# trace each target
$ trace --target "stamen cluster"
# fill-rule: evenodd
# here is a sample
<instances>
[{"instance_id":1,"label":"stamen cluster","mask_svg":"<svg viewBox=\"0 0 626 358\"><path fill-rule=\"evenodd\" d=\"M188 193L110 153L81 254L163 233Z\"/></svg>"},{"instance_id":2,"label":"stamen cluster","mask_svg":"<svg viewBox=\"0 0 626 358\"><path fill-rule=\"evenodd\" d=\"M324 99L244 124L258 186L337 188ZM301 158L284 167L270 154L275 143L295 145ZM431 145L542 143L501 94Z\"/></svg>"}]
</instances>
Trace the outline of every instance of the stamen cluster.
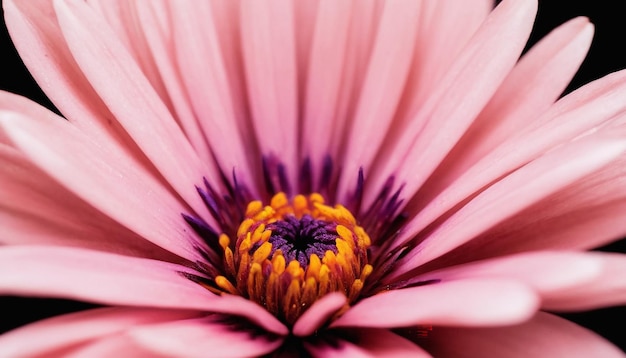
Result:
<instances>
[{"instance_id":1,"label":"stamen cluster","mask_svg":"<svg viewBox=\"0 0 626 358\"><path fill-rule=\"evenodd\" d=\"M224 265L226 273L215 278L215 284L225 292L246 297L262 305L270 312L288 324L293 324L299 316L319 298L330 292L343 292L350 302L354 302L363 288L365 281L372 271L372 267L368 262L368 248L372 242L363 228L357 224L353 215L342 205L329 206L324 204L324 198L317 192L308 196L296 195L290 203L285 193L273 195L269 205L264 206L261 201L253 201L248 204L244 218L237 231L235 243L225 234L220 234L219 243L223 250Z\"/></svg>"}]
</instances>

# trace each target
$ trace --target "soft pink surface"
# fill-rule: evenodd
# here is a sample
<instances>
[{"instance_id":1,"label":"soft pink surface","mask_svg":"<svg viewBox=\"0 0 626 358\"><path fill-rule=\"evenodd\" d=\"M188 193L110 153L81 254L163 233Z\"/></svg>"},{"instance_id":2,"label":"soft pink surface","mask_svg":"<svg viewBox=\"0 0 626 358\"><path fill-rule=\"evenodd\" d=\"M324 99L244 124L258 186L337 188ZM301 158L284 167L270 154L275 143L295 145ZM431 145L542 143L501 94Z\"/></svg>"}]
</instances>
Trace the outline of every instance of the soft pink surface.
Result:
<instances>
[{"instance_id":1,"label":"soft pink surface","mask_svg":"<svg viewBox=\"0 0 626 358\"><path fill-rule=\"evenodd\" d=\"M217 296L183 276L182 272L194 272L184 266L153 260L123 256L82 249L24 246L13 246L0 249L0 270L14 274L0 276L0 293L7 295L17 295L66 298L112 305L169 308L227 313L244 316L268 330L280 334L288 333L286 328L264 309L252 302L238 296L231 295Z\"/></svg>"},{"instance_id":2,"label":"soft pink surface","mask_svg":"<svg viewBox=\"0 0 626 358\"><path fill-rule=\"evenodd\" d=\"M379 329L355 329L349 340L339 339L336 344L320 342L305 343L306 349L315 357L325 358L328 357L394 357L398 358L407 357L414 357L418 358L427 357L431 357L428 353L414 343L387 330Z\"/></svg>"},{"instance_id":3,"label":"soft pink surface","mask_svg":"<svg viewBox=\"0 0 626 358\"><path fill-rule=\"evenodd\" d=\"M111 153L104 148L94 145L92 140L66 121L59 119L31 119L21 114L2 112L0 116L0 128L25 155L41 169L91 205L144 238L182 257L193 260L201 258L194 245L202 246L198 239L193 236L183 220L177 215L170 214L185 212L185 208L168 192L128 162L111 161ZM146 207L156 209L145 211Z\"/></svg>"},{"instance_id":4,"label":"soft pink surface","mask_svg":"<svg viewBox=\"0 0 626 358\"><path fill-rule=\"evenodd\" d=\"M68 0L54 3L60 26L66 41L74 58L94 89L120 123L176 192L198 213L208 216L208 212L194 188L194 184L201 184L201 178L211 173L198 157L167 109L128 52L116 39L114 34L106 22L83 2ZM102 66L106 66L107 71L102 71Z\"/></svg>"},{"instance_id":5,"label":"soft pink surface","mask_svg":"<svg viewBox=\"0 0 626 358\"><path fill-rule=\"evenodd\" d=\"M538 313L535 317L525 323L515 326L491 328L452 328L438 327L432 331L428 338L427 349L437 357L469 358L490 356L507 358L538 357L607 357L624 357L624 353L596 334L566 320L546 313Z\"/></svg>"},{"instance_id":6,"label":"soft pink surface","mask_svg":"<svg viewBox=\"0 0 626 358\"><path fill-rule=\"evenodd\" d=\"M160 355L176 357L204 357L208 356L223 357L258 357L272 352L282 344L282 337L277 337L270 339L256 333L239 329L235 326L230 327L210 317L183 320L179 320L175 322L157 323L149 325L143 325L129 329L127 333L131 338L146 349Z\"/></svg>"},{"instance_id":7,"label":"soft pink surface","mask_svg":"<svg viewBox=\"0 0 626 358\"><path fill-rule=\"evenodd\" d=\"M593 27L585 17L571 20L554 30L528 51L515 66L502 83L497 91L454 148L424 185L409 205L411 211L425 210L419 213L417 221L430 223L433 219L433 215L439 215L451 206L436 205L437 211L433 212L423 205L439 203L445 196L437 196L452 184L459 185L455 181L461 174L496 147L504 142L519 131L523 131L532 121L543 118L541 114L555 102L567 85L582 62L589 48L593 34Z\"/></svg>"},{"instance_id":8,"label":"soft pink surface","mask_svg":"<svg viewBox=\"0 0 626 358\"><path fill-rule=\"evenodd\" d=\"M432 260L469 241L474 237L546 197L602 168L624 153L626 149L626 140L612 133L602 133L564 145L530 163L497 182L474 198L431 233L414 250L401 260L391 277L395 277Z\"/></svg>"},{"instance_id":9,"label":"soft pink surface","mask_svg":"<svg viewBox=\"0 0 626 358\"><path fill-rule=\"evenodd\" d=\"M5 357L20 356L30 356L45 355L60 349L69 348L86 342L121 333L132 327L159 322L166 322L197 317L200 313L192 311L121 307L95 309L59 316L33 323L0 336L0 355Z\"/></svg>"},{"instance_id":10,"label":"soft pink surface","mask_svg":"<svg viewBox=\"0 0 626 358\"><path fill-rule=\"evenodd\" d=\"M299 121L296 57L295 43L294 2L290 0L258 1L251 0L243 0L241 6L241 37L250 109L255 132L257 136L261 153L279 155L286 166L289 177L294 183L297 177L298 135L297 128Z\"/></svg>"},{"instance_id":11,"label":"soft pink surface","mask_svg":"<svg viewBox=\"0 0 626 358\"><path fill-rule=\"evenodd\" d=\"M344 294L337 292L333 292L317 300L311 307L306 310L302 316L298 318L292 329L292 333L296 336L306 337L314 333L319 328L347 303L347 299Z\"/></svg>"},{"instance_id":12,"label":"soft pink surface","mask_svg":"<svg viewBox=\"0 0 626 358\"><path fill-rule=\"evenodd\" d=\"M413 123L419 127L408 127L400 138L387 139L395 143L391 152L379 152L380 165L371 174L371 184L374 188L381 184L391 175L395 175L402 182L406 182L405 193L411 195L421 186L455 144L474 118L489 100L516 62L525 44L531 29L537 6L536 1L509 0L501 3L488 17L457 57L448 70L445 76L432 91L428 99L417 114ZM376 191L369 191L366 197L365 204L370 203L376 195ZM489 72L479 71L466 71L467 68L489 68ZM346 170L355 170L359 168L347 166Z\"/></svg>"},{"instance_id":13,"label":"soft pink surface","mask_svg":"<svg viewBox=\"0 0 626 358\"><path fill-rule=\"evenodd\" d=\"M522 322L534 314L540 303L536 294L527 286L512 280L492 279L481 278L435 283L423 286L387 291L361 300L342 316L331 324L331 327L380 327L387 328L426 325L483 326L512 324Z\"/></svg>"},{"instance_id":14,"label":"soft pink surface","mask_svg":"<svg viewBox=\"0 0 626 358\"><path fill-rule=\"evenodd\" d=\"M547 111L530 126L512 135L500 145L493 149L462 174L413 218L401 236L400 241L405 240L416 234L444 213L473 195L497 179L536 159L544 153L563 143L585 134L592 135L593 129L609 123L625 109L625 103L618 99L626 93L626 70L606 76L601 80L593 82L577 90L560 100Z\"/></svg>"}]
</instances>

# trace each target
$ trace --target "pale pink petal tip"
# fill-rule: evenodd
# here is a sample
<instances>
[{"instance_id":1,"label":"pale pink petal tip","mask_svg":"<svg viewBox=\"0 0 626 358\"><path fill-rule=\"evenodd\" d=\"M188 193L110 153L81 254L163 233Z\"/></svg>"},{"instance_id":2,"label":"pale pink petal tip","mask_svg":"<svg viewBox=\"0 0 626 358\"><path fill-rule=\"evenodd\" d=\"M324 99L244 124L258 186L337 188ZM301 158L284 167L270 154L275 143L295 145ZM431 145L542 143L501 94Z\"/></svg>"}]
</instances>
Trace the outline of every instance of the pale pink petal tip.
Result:
<instances>
[{"instance_id":1,"label":"pale pink petal tip","mask_svg":"<svg viewBox=\"0 0 626 358\"><path fill-rule=\"evenodd\" d=\"M292 332L294 335L302 337L310 335L329 319L332 315L344 306L348 300L343 294L335 292L327 295L317 301L297 320L293 328Z\"/></svg>"},{"instance_id":2,"label":"pale pink petal tip","mask_svg":"<svg viewBox=\"0 0 626 358\"><path fill-rule=\"evenodd\" d=\"M464 280L436 283L418 287L387 291L364 299L355 305L336 321L330 327L374 327L389 328L419 325L484 326L515 324L532 317L539 307L540 303L539 296L525 285L511 280L483 279Z\"/></svg>"},{"instance_id":3,"label":"pale pink petal tip","mask_svg":"<svg viewBox=\"0 0 626 358\"><path fill-rule=\"evenodd\" d=\"M582 357L622 358L626 355L612 344L596 334L567 320L546 313L540 312L530 320L520 325L490 328L455 328L439 327L433 330L423 342L429 352L438 357L456 357L463 358L486 357L509 357L514 358L537 357Z\"/></svg>"}]
</instances>

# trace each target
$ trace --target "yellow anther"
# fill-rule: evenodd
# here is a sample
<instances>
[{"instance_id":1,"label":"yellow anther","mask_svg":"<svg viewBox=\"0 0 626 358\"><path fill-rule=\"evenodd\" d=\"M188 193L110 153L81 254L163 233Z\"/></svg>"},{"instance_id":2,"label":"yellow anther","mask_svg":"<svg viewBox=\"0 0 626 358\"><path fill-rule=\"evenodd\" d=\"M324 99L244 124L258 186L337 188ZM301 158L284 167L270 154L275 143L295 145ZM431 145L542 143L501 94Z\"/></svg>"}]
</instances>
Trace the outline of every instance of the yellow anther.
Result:
<instances>
[{"instance_id":1,"label":"yellow anther","mask_svg":"<svg viewBox=\"0 0 626 358\"><path fill-rule=\"evenodd\" d=\"M301 195L296 195L293 200L294 215L295 213L296 217L302 217L304 214L309 212L308 202L305 196L300 194Z\"/></svg>"},{"instance_id":2,"label":"yellow anther","mask_svg":"<svg viewBox=\"0 0 626 358\"><path fill-rule=\"evenodd\" d=\"M263 208L263 203L260 201L251 201L248 205L245 213L246 217L252 217L259 213Z\"/></svg>"},{"instance_id":3,"label":"yellow anther","mask_svg":"<svg viewBox=\"0 0 626 358\"><path fill-rule=\"evenodd\" d=\"M349 301L355 301L358 296L363 288L364 284L360 279L355 279L357 280L354 280L350 289L348 296Z\"/></svg>"},{"instance_id":4,"label":"yellow anther","mask_svg":"<svg viewBox=\"0 0 626 358\"><path fill-rule=\"evenodd\" d=\"M277 250L273 256L272 261L273 271L278 274L282 274L285 270L286 266L286 263L284 257L280 251L281 250Z\"/></svg>"},{"instance_id":5,"label":"yellow anther","mask_svg":"<svg viewBox=\"0 0 626 358\"><path fill-rule=\"evenodd\" d=\"M347 259L351 260L354 255L353 250L350 246L346 241L340 239L336 239L336 246L339 254L346 257Z\"/></svg>"},{"instance_id":6,"label":"yellow anther","mask_svg":"<svg viewBox=\"0 0 626 358\"><path fill-rule=\"evenodd\" d=\"M302 268L300 266L299 262L295 260L291 260L293 261L290 261L286 269L286 272L290 274L293 279L298 278L303 276L304 272Z\"/></svg>"},{"instance_id":7,"label":"yellow anther","mask_svg":"<svg viewBox=\"0 0 626 358\"><path fill-rule=\"evenodd\" d=\"M251 236L251 243L254 244L262 240L263 234L265 230L265 226L262 222L254 231Z\"/></svg>"},{"instance_id":8,"label":"yellow anther","mask_svg":"<svg viewBox=\"0 0 626 358\"><path fill-rule=\"evenodd\" d=\"M288 205L288 200L286 195L282 192L280 192L272 197L270 202L270 206L277 211L282 208Z\"/></svg>"},{"instance_id":9,"label":"yellow anther","mask_svg":"<svg viewBox=\"0 0 626 358\"><path fill-rule=\"evenodd\" d=\"M256 263L263 263L269 256L271 252L272 248L272 244L269 242L264 242L253 254L253 259L252 261Z\"/></svg>"},{"instance_id":10,"label":"yellow anther","mask_svg":"<svg viewBox=\"0 0 626 358\"><path fill-rule=\"evenodd\" d=\"M309 197L309 201L314 204L316 203L323 204L325 201L324 197L321 194L317 193L311 193Z\"/></svg>"},{"instance_id":11,"label":"yellow anther","mask_svg":"<svg viewBox=\"0 0 626 358\"><path fill-rule=\"evenodd\" d=\"M255 222L253 219L248 218L243 221L239 227L238 231L237 232L237 237L239 237L246 234L250 229L251 227Z\"/></svg>"},{"instance_id":12,"label":"yellow anther","mask_svg":"<svg viewBox=\"0 0 626 358\"><path fill-rule=\"evenodd\" d=\"M354 235L351 230L350 230L346 227L342 225L336 225L336 230L339 236L353 249L355 248L355 240Z\"/></svg>"},{"instance_id":13,"label":"yellow anther","mask_svg":"<svg viewBox=\"0 0 626 358\"><path fill-rule=\"evenodd\" d=\"M238 251L241 252L246 252L251 248L252 244L252 235L249 231L246 235L246 237L239 245Z\"/></svg>"},{"instance_id":14,"label":"yellow anther","mask_svg":"<svg viewBox=\"0 0 626 358\"><path fill-rule=\"evenodd\" d=\"M343 206L339 204L338 203L335 207L338 213L340 220L346 223L355 224L356 220L352 214L349 210Z\"/></svg>"},{"instance_id":15,"label":"yellow anther","mask_svg":"<svg viewBox=\"0 0 626 358\"><path fill-rule=\"evenodd\" d=\"M260 293L258 288L263 284L261 275L262 269L261 265L255 262L250 266L250 270L248 274L247 281L248 295L255 298L259 297Z\"/></svg>"},{"instance_id":16,"label":"yellow anther","mask_svg":"<svg viewBox=\"0 0 626 358\"><path fill-rule=\"evenodd\" d=\"M357 225L354 229L354 233L356 234L358 242L358 246L361 247L368 247L371 245L371 241L369 237L362 227L358 226Z\"/></svg>"},{"instance_id":17,"label":"yellow anther","mask_svg":"<svg viewBox=\"0 0 626 358\"><path fill-rule=\"evenodd\" d=\"M322 265L321 261L317 255L313 253L310 257L309 265L307 269L306 274L307 279L311 277L317 279L319 278L320 270Z\"/></svg>"},{"instance_id":18,"label":"yellow anther","mask_svg":"<svg viewBox=\"0 0 626 358\"><path fill-rule=\"evenodd\" d=\"M215 284L225 291L231 294L239 294L239 292L227 278L223 276L217 276L215 279Z\"/></svg>"},{"instance_id":19,"label":"yellow anther","mask_svg":"<svg viewBox=\"0 0 626 358\"><path fill-rule=\"evenodd\" d=\"M332 251L328 250L329 251L326 251L323 260L322 258L322 262L328 266L329 268L333 268L336 264L336 257L334 253Z\"/></svg>"},{"instance_id":20,"label":"yellow anther","mask_svg":"<svg viewBox=\"0 0 626 358\"><path fill-rule=\"evenodd\" d=\"M222 248L223 249L224 249L228 248L230 244L230 240L228 236L224 234L221 234L219 237L219 243Z\"/></svg>"},{"instance_id":21,"label":"yellow anther","mask_svg":"<svg viewBox=\"0 0 626 358\"><path fill-rule=\"evenodd\" d=\"M365 281L369 275L373 272L373 266L369 264L366 264L363 268L361 273L360 278L361 281Z\"/></svg>"}]
</instances>

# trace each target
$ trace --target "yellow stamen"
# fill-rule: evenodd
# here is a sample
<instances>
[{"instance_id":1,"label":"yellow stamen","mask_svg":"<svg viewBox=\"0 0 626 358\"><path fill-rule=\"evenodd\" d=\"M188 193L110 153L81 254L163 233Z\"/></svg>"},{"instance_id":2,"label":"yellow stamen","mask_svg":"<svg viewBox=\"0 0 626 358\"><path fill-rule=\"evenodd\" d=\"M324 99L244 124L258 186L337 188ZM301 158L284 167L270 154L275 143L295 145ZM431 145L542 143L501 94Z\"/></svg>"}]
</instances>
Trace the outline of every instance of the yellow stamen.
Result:
<instances>
[{"instance_id":1,"label":"yellow stamen","mask_svg":"<svg viewBox=\"0 0 626 358\"><path fill-rule=\"evenodd\" d=\"M363 290L365 281L372 271L372 266L368 264L369 237L363 228L358 225L353 215L342 205L329 206L322 195L314 193L307 196L297 195L290 201L283 192L272 197L269 204L265 206L259 201L253 201L248 204L245 215L237 231L237 237L230 238L222 233L219 238L219 244L224 249L225 276L216 276L214 288L230 294L240 294L264 306L278 318L289 324L293 324L301 314L319 298L330 292L343 292L351 303L355 302ZM302 232L315 232L326 229L323 241L319 241L320 249L313 245L306 248L318 251L309 255L307 262L299 262L294 255L301 255L307 242L291 247L292 242L285 240L295 240L296 236L287 238L287 231L297 236L301 229L296 225L314 225L311 230ZM334 241L328 239L328 235L334 235ZM273 237L276 231L279 239Z\"/></svg>"}]
</instances>

